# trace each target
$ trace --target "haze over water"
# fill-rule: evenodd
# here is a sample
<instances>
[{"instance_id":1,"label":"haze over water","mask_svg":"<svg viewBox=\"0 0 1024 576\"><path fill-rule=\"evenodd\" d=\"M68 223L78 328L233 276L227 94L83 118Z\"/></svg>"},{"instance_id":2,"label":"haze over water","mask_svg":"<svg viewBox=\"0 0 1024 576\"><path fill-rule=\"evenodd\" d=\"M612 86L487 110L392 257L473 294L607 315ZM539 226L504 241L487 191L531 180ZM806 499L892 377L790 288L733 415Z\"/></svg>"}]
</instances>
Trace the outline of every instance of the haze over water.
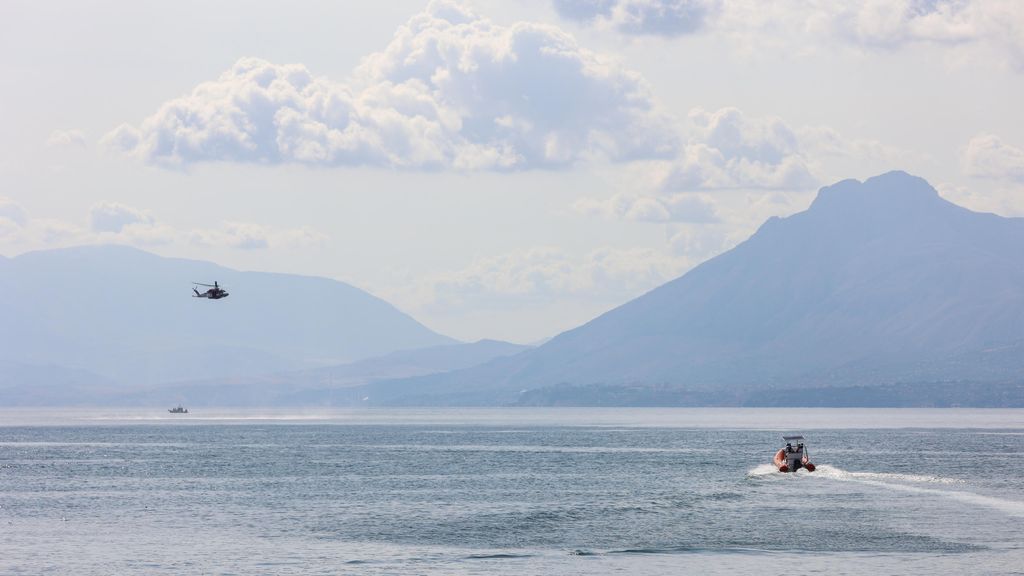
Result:
<instances>
[{"instance_id":1,"label":"haze over water","mask_svg":"<svg viewBox=\"0 0 1024 576\"><path fill-rule=\"evenodd\" d=\"M497 409L493 410L375 410L305 413L221 410L175 417L160 411L0 411L0 573L149 574L534 574L824 573L835 574L1020 574L1024 566L1024 410L939 410ZM783 431L804 433L818 472L783 476L767 465Z\"/></svg>"}]
</instances>

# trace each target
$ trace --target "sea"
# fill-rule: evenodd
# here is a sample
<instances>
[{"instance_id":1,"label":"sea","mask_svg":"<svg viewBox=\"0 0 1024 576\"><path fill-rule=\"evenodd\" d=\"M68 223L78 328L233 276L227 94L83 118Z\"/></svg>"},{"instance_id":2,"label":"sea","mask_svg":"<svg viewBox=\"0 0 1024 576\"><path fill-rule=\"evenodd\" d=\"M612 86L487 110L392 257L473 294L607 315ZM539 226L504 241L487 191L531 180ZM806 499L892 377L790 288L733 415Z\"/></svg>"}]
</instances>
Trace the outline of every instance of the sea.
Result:
<instances>
[{"instance_id":1,"label":"sea","mask_svg":"<svg viewBox=\"0 0 1024 576\"><path fill-rule=\"evenodd\" d=\"M162 409L0 410L0 574L120 575L125 574L609 575L748 574L1024 574L1024 410L916 409L525 409L197 410L179 416ZM783 474L769 465L785 434L803 434L816 471Z\"/></svg>"}]
</instances>

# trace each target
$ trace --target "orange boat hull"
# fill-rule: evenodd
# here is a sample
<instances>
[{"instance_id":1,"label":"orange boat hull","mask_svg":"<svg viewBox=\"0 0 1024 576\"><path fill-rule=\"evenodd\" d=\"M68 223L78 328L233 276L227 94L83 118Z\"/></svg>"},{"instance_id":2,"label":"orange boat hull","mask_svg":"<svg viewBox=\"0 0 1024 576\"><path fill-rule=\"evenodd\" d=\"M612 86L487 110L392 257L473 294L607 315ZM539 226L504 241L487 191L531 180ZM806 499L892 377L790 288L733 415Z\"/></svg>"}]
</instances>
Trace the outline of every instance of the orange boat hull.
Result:
<instances>
[{"instance_id":1,"label":"orange boat hull","mask_svg":"<svg viewBox=\"0 0 1024 576\"><path fill-rule=\"evenodd\" d=\"M781 472L789 472L789 468L787 462L784 450L780 449L775 455L773 459L773 463L777 469Z\"/></svg>"}]
</instances>

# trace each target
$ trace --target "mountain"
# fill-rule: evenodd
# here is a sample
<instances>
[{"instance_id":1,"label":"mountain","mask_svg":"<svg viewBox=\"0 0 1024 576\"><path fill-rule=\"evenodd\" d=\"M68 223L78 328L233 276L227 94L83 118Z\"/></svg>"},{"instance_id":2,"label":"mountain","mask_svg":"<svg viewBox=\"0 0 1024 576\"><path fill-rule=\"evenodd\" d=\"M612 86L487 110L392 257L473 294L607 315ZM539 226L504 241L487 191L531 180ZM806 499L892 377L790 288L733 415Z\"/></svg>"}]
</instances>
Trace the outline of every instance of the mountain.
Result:
<instances>
[{"instance_id":1,"label":"mountain","mask_svg":"<svg viewBox=\"0 0 1024 576\"><path fill-rule=\"evenodd\" d=\"M323 278L256 272L241 272L207 262L167 258L124 246L88 246L35 252L0 260L0 374L10 384L50 366L54 378L72 383L83 378L135 388L179 380L218 377L239 377L342 363L407 349L455 343L453 339L437 334L384 301L345 283ZM216 280L230 292L230 297L215 301L191 298L191 281L211 282Z\"/></svg>"},{"instance_id":2,"label":"mountain","mask_svg":"<svg viewBox=\"0 0 1024 576\"><path fill-rule=\"evenodd\" d=\"M806 211L784 218L771 218L745 242L668 283L530 351L461 372L377 383L363 390L379 404L691 404L796 403L812 389L827 404L830 390L870 385L910 386L919 395L929 382L961 382L960 386L1008 386L1010 401L1024 404L1020 383L1024 376L1024 219L976 213L946 201L924 180L899 171L860 181L846 180L824 188Z\"/></svg>"},{"instance_id":3,"label":"mountain","mask_svg":"<svg viewBox=\"0 0 1024 576\"><path fill-rule=\"evenodd\" d=\"M96 398L108 397L116 392L118 388L116 384L97 375L84 370L66 368L55 365L29 365L17 363L0 364L0 406L5 407L32 406L53 406L95 403Z\"/></svg>"},{"instance_id":4,"label":"mountain","mask_svg":"<svg viewBox=\"0 0 1024 576\"><path fill-rule=\"evenodd\" d=\"M362 397L355 387L379 380L439 373L476 366L496 358L513 355L530 348L526 346L492 340L481 340L473 343L443 345L394 352L383 356L341 365L296 371L245 377L208 379L200 381L180 382L126 395L118 395L122 404L157 405L181 403L191 407L210 406L272 406L276 407L350 405L362 403Z\"/></svg>"}]
</instances>

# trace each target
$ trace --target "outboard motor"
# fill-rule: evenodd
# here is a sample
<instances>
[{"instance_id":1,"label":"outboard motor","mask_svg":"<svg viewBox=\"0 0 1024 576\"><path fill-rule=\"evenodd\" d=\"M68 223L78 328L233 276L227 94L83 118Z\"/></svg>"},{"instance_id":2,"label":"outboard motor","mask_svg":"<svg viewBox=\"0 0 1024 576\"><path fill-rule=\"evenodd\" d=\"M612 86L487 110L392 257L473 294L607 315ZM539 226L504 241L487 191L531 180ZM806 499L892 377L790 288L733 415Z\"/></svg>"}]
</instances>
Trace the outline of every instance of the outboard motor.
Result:
<instances>
[{"instance_id":1,"label":"outboard motor","mask_svg":"<svg viewBox=\"0 0 1024 576\"><path fill-rule=\"evenodd\" d=\"M802 461L803 457L803 450L802 446L799 446L791 452L786 452L787 465L790 471L794 472L803 467Z\"/></svg>"}]
</instances>

